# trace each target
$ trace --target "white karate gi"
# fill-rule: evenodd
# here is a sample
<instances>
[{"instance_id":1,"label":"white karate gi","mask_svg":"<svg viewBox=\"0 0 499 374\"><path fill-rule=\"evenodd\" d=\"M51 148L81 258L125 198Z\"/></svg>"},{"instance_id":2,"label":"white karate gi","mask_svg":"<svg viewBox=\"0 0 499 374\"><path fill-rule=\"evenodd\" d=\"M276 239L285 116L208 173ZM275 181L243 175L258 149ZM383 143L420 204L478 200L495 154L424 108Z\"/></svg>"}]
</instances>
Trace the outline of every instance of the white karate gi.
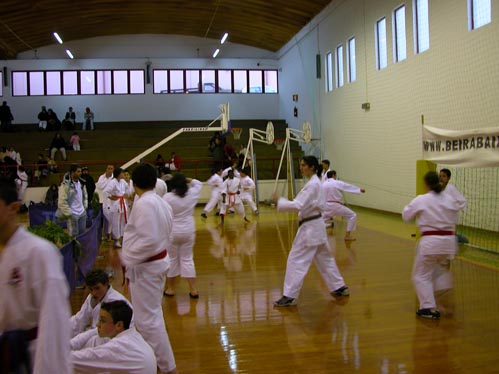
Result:
<instances>
[{"instance_id":1,"label":"white karate gi","mask_svg":"<svg viewBox=\"0 0 499 374\"><path fill-rule=\"evenodd\" d=\"M332 170L329 169L325 171L323 170L321 173L321 182L323 183L327 181L328 180L327 173Z\"/></svg>"},{"instance_id":2,"label":"white karate gi","mask_svg":"<svg viewBox=\"0 0 499 374\"><path fill-rule=\"evenodd\" d=\"M233 179L227 178L222 185L222 189L221 193L226 195L225 202L222 206L220 212L221 215L225 215L227 210L228 209L233 208L241 216L245 217L245 213L243 204L241 200L239 192L240 184L240 179L235 177Z\"/></svg>"},{"instance_id":3,"label":"white karate gi","mask_svg":"<svg viewBox=\"0 0 499 374\"><path fill-rule=\"evenodd\" d=\"M230 167L227 168L223 170L222 175L222 179L224 179L228 177L228 172L231 170L233 170L234 174L234 177L239 178L240 178L240 174L238 170L236 169L232 169L231 165Z\"/></svg>"},{"instance_id":4,"label":"white karate gi","mask_svg":"<svg viewBox=\"0 0 499 374\"><path fill-rule=\"evenodd\" d=\"M98 334L98 330L96 327L85 331L77 335L71 339L70 344L70 348L72 351L76 350L80 350L84 348L89 348L98 346L107 342L111 339L106 337L101 338Z\"/></svg>"},{"instance_id":5,"label":"white karate gi","mask_svg":"<svg viewBox=\"0 0 499 374\"><path fill-rule=\"evenodd\" d=\"M88 295L80 310L70 318L71 332L71 336L74 337L86 330L91 328L95 328L99 319L100 308L103 302L107 303L108 302L122 300L126 301L131 308L132 306L124 296L119 292L115 290L110 286L104 297L100 302L96 302L93 298L91 294Z\"/></svg>"},{"instance_id":6,"label":"white karate gi","mask_svg":"<svg viewBox=\"0 0 499 374\"><path fill-rule=\"evenodd\" d=\"M449 183L448 183L444 190L441 192L451 197L458 205L458 209L462 210L466 209L467 205L467 201L466 199L459 191L455 186Z\"/></svg>"},{"instance_id":7,"label":"white karate gi","mask_svg":"<svg viewBox=\"0 0 499 374\"><path fill-rule=\"evenodd\" d=\"M346 192L356 194L360 194L361 190L360 188L342 181L335 180L334 178L330 178L323 182L322 187L325 202L323 219L326 221L336 216L341 216L347 220L347 227L346 231L349 232L354 231L356 228L357 217L356 213L344 205L344 202L342 192Z\"/></svg>"},{"instance_id":8,"label":"white karate gi","mask_svg":"<svg viewBox=\"0 0 499 374\"><path fill-rule=\"evenodd\" d=\"M124 228L128 218L129 213L126 202L126 198L129 193L129 186L124 179L119 180L113 178L107 185L104 191L107 198L110 202L107 208L109 212L109 217L111 218L112 232L113 238L117 240L123 236ZM109 199L110 196L117 196L121 199L115 200Z\"/></svg>"},{"instance_id":9,"label":"white karate gi","mask_svg":"<svg viewBox=\"0 0 499 374\"><path fill-rule=\"evenodd\" d=\"M161 197L162 197L168 192L167 185L165 181L159 178L158 178L156 182L156 186L155 187L154 192Z\"/></svg>"},{"instance_id":10,"label":"white karate gi","mask_svg":"<svg viewBox=\"0 0 499 374\"><path fill-rule=\"evenodd\" d=\"M103 227L104 233L108 235L112 233L111 217L109 209L108 209L111 203L111 201L108 197L105 192L107 186L110 181L113 180L113 174L108 178L104 172L98 179L96 185L96 189L101 192L102 201L102 205L104 218L104 223Z\"/></svg>"},{"instance_id":11,"label":"white karate gi","mask_svg":"<svg viewBox=\"0 0 499 374\"><path fill-rule=\"evenodd\" d=\"M447 269L448 259L454 257L457 246L457 240L455 234L450 235L434 235L422 236L419 240L417 245L414 265L412 277L415 289L419 299L421 309L426 308L436 308L433 285L435 272L441 277L446 275L452 277L449 269ZM423 195L419 195L414 199L404 208L402 216L405 221L409 221L416 218L419 229L421 233L432 231L449 231L454 232L460 205L447 194L443 193L438 194L432 191Z\"/></svg>"},{"instance_id":12,"label":"white karate gi","mask_svg":"<svg viewBox=\"0 0 499 374\"><path fill-rule=\"evenodd\" d=\"M289 297L294 298L298 297L305 277L313 260L328 288L332 292L346 285L338 269L329 244L325 227L321 217L303 223L299 227L290 252L288 256L284 286L283 295ZM279 198L277 206L278 211L293 211L298 212L299 219L301 220L321 214L321 209L323 205L323 200L320 179L314 174L293 201L290 201L284 198Z\"/></svg>"},{"instance_id":13,"label":"white karate gi","mask_svg":"<svg viewBox=\"0 0 499 374\"><path fill-rule=\"evenodd\" d=\"M23 227L19 227L9 240L0 256L0 333L19 329L28 330L38 326L37 338L29 343L29 348L34 374L44 374L48 373L67 374L72 373L72 367L69 359L70 323L69 291L67 281L62 269L62 257L58 249L51 243L30 233Z\"/></svg>"},{"instance_id":14,"label":"white karate gi","mask_svg":"<svg viewBox=\"0 0 499 374\"><path fill-rule=\"evenodd\" d=\"M74 363L74 374L156 374L157 370L156 358L152 349L134 327L125 330L104 344L71 352L71 358Z\"/></svg>"},{"instance_id":15,"label":"white karate gi","mask_svg":"<svg viewBox=\"0 0 499 374\"><path fill-rule=\"evenodd\" d=\"M220 202L221 198L221 189L223 184L223 180L221 176L215 173L208 179L207 183L211 188L211 194L210 199L203 210L203 212L208 213Z\"/></svg>"},{"instance_id":16,"label":"white karate gi","mask_svg":"<svg viewBox=\"0 0 499 374\"><path fill-rule=\"evenodd\" d=\"M253 212L257 212L257 207L253 199L253 192L255 188L255 184L253 180L247 175L243 178L240 178L240 188L241 190L240 197L242 201L246 201L253 211Z\"/></svg>"},{"instance_id":17,"label":"white karate gi","mask_svg":"<svg viewBox=\"0 0 499 374\"><path fill-rule=\"evenodd\" d=\"M164 321L162 306L163 292L168 264L167 258L146 262L150 258L169 248L172 228L172 211L170 206L152 190L144 193L135 201L128 223L125 228L121 258L123 264L127 267L126 276L130 282L130 290L132 301L134 307L135 325L137 329L154 350L160 372L165 373L176 368L175 362Z\"/></svg>"},{"instance_id":18,"label":"white karate gi","mask_svg":"<svg viewBox=\"0 0 499 374\"><path fill-rule=\"evenodd\" d=\"M167 193L163 198L171 207L173 215L172 240L168 252L170 260L170 266L167 273L167 277L171 278L179 276L186 278L196 278L195 266L193 258L193 249L196 233L194 217L194 209L198 201L202 188L202 183L197 180L193 179L185 196L181 197L172 192Z\"/></svg>"}]
</instances>

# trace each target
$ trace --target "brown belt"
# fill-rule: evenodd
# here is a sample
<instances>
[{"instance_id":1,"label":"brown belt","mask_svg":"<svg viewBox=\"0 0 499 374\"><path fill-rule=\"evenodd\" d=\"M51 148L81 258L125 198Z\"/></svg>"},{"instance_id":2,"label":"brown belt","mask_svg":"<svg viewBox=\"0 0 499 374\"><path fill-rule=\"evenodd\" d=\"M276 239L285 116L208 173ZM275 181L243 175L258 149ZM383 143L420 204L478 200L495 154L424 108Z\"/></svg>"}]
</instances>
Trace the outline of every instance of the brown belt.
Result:
<instances>
[{"instance_id":1,"label":"brown belt","mask_svg":"<svg viewBox=\"0 0 499 374\"><path fill-rule=\"evenodd\" d=\"M167 250L165 248L163 251L155 255L150 257L141 263L147 263L151 262L165 258L167 254Z\"/></svg>"},{"instance_id":2,"label":"brown belt","mask_svg":"<svg viewBox=\"0 0 499 374\"><path fill-rule=\"evenodd\" d=\"M435 231L426 231L421 233L422 236L433 236L431 235L440 236L450 236L455 235L455 232L453 231L437 230L433 230Z\"/></svg>"},{"instance_id":3,"label":"brown belt","mask_svg":"<svg viewBox=\"0 0 499 374\"><path fill-rule=\"evenodd\" d=\"M300 227L303 223L320 218L322 216L320 212L319 214L311 216L304 218L303 219L299 221L299 225Z\"/></svg>"}]
</instances>

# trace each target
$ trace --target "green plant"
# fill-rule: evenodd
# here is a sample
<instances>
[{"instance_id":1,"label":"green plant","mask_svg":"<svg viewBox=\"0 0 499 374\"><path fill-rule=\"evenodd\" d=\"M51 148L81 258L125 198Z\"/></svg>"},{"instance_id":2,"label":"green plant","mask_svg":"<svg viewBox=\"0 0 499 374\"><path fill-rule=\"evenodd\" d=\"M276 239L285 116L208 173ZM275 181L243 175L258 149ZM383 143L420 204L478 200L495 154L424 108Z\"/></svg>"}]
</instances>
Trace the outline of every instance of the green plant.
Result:
<instances>
[{"instance_id":1,"label":"green plant","mask_svg":"<svg viewBox=\"0 0 499 374\"><path fill-rule=\"evenodd\" d=\"M73 249L73 253L75 261L82 255L82 247L80 242L75 239L73 239L65 232L63 228L52 221L47 219L43 225L38 225L27 229L34 234L39 236L52 242L59 248L72 241L74 242Z\"/></svg>"},{"instance_id":2,"label":"green plant","mask_svg":"<svg viewBox=\"0 0 499 374\"><path fill-rule=\"evenodd\" d=\"M98 194L94 192L91 202L91 206L92 212L93 217L91 218L96 218L100 210L100 203L99 196Z\"/></svg>"}]
</instances>

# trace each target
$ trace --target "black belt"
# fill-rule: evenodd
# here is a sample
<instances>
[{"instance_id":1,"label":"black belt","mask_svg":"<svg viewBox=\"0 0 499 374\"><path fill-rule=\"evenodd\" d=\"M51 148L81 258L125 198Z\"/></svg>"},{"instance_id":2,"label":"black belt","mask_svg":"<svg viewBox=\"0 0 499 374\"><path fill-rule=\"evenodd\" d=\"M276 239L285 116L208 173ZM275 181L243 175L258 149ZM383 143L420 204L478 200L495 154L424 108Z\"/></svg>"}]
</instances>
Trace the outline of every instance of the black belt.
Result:
<instances>
[{"instance_id":1,"label":"black belt","mask_svg":"<svg viewBox=\"0 0 499 374\"><path fill-rule=\"evenodd\" d=\"M29 342L37 338L38 328L36 327L29 330L16 330L4 332L0 337L0 373L8 373L31 372L31 359L28 346L29 346Z\"/></svg>"},{"instance_id":2,"label":"black belt","mask_svg":"<svg viewBox=\"0 0 499 374\"><path fill-rule=\"evenodd\" d=\"M321 217L321 213L318 214L304 218L303 219L299 221L299 225L300 227L303 223L320 218Z\"/></svg>"}]
</instances>

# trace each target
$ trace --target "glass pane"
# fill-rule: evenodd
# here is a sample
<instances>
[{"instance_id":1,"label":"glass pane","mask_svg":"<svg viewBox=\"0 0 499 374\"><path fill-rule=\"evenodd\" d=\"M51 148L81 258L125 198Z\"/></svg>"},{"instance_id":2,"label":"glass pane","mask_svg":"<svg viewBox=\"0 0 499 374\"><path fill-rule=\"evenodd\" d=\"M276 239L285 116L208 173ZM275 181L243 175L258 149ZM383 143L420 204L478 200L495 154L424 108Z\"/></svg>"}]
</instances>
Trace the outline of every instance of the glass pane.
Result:
<instances>
[{"instance_id":1,"label":"glass pane","mask_svg":"<svg viewBox=\"0 0 499 374\"><path fill-rule=\"evenodd\" d=\"M396 61L401 61L405 60L407 56L406 45L406 25L405 21L406 17L405 12L405 6L402 6L395 11L395 25L396 27L395 32L396 54Z\"/></svg>"},{"instance_id":2,"label":"glass pane","mask_svg":"<svg viewBox=\"0 0 499 374\"><path fill-rule=\"evenodd\" d=\"M416 26L417 30L416 34L417 42L417 53L423 52L429 49L429 21L428 0L416 0Z\"/></svg>"},{"instance_id":3,"label":"glass pane","mask_svg":"<svg viewBox=\"0 0 499 374\"><path fill-rule=\"evenodd\" d=\"M262 71L258 70L259 71L252 70L254 71L249 71L249 81L250 79L249 86L250 86L249 91L251 93L261 93L263 92L262 85Z\"/></svg>"},{"instance_id":4,"label":"glass pane","mask_svg":"<svg viewBox=\"0 0 499 374\"><path fill-rule=\"evenodd\" d=\"M154 70L153 74L154 80L154 92L155 94L164 93L168 93L168 85L167 74L167 70Z\"/></svg>"},{"instance_id":5,"label":"glass pane","mask_svg":"<svg viewBox=\"0 0 499 374\"><path fill-rule=\"evenodd\" d=\"M113 93L116 94L128 94L128 72L125 70L116 70L114 71L113 72L113 89L114 87Z\"/></svg>"},{"instance_id":6,"label":"glass pane","mask_svg":"<svg viewBox=\"0 0 499 374\"><path fill-rule=\"evenodd\" d=\"M232 71L230 70L219 70L218 72L218 76L219 92L222 93L228 93L232 92Z\"/></svg>"},{"instance_id":7,"label":"glass pane","mask_svg":"<svg viewBox=\"0 0 499 374\"><path fill-rule=\"evenodd\" d=\"M203 87L202 92L207 93L212 93L216 92L215 87L215 71L213 70L202 70L202 79Z\"/></svg>"},{"instance_id":8,"label":"glass pane","mask_svg":"<svg viewBox=\"0 0 499 374\"><path fill-rule=\"evenodd\" d=\"M46 73L46 77L47 95L61 95L61 72L59 71L49 71L47 72Z\"/></svg>"},{"instance_id":9,"label":"glass pane","mask_svg":"<svg viewBox=\"0 0 499 374\"><path fill-rule=\"evenodd\" d=\"M278 93L278 75L276 70L271 70L269 71L264 71L264 85L265 93Z\"/></svg>"},{"instance_id":10,"label":"glass pane","mask_svg":"<svg viewBox=\"0 0 499 374\"><path fill-rule=\"evenodd\" d=\"M337 68L336 73L337 77L337 87L342 87L344 84L344 75L343 54L343 46L341 45L337 47L336 52L336 64Z\"/></svg>"},{"instance_id":11,"label":"glass pane","mask_svg":"<svg viewBox=\"0 0 499 374\"><path fill-rule=\"evenodd\" d=\"M330 51L326 56L326 77L327 81L326 82L326 88L327 92L331 92L333 89L333 77L332 68L333 70L332 54Z\"/></svg>"},{"instance_id":12,"label":"glass pane","mask_svg":"<svg viewBox=\"0 0 499 374\"><path fill-rule=\"evenodd\" d=\"M15 96L27 96L27 72L13 72L12 76L13 94Z\"/></svg>"},{"instance_id":13,"label":"glass pane","mask_svg":"<svg viewBox=\"0 0 499 374\"><path fill-rule=\"evenodd\" d=\"M187 92L192 93L200 93L199 75L200 77L199 70L186 70L186 84Z\"/></svg>"},{"instance_id":14,"label":"glass pane","mask_svg":"<svg viewBox=\"0 0 499 374\"><path fill-rule=\"evenodd\" d=\"M80 91L82 95L88 94L90 95L94 95L95 93L95 72L93 71L80 71Z\"/></svg>"},{"instance_id":15,"label":"glass pane","mask_svg":"<svg viewBox=\"0 0 499 374\"><path fill-rule=\"evenodd\" d=\"M43 72L29 72L29 81L30 85L29 92L30 95L44 95L44 76Z\"/></svg>"},{"instance_id":16,"label":"glass pane","mask_svg":"<svg viewBox=\"0 0 499 374\"><path fill-rule=\"evenodd\" d=\"M63 95L75 95L78 93L77 90L77 72L75 71L63 71Z\"/></svg>"},{"instance_id":17,"label":"glass pane","mask_svg":"<svg viewBox=\"0 0 499 374\"><path fill-rule=\"evenodd\" d=\"M355 38L351 38L349 41L348 45L349 61L349 81L353 83L356 79L356 59L355 42Z\"/></svg>"},{"instance_id":18,"label":"glass pane","mask_svg":"<svg viewBox=\"0 0 499 374\"><path fill-rule=\"evenodd\" d=\"M491 0L473 0L472 6L473 12L473 28L476 29L487 24L491 22Z\"/></svg>"},{"instance_id":19,"label":"glass pane","mask_svg":"<svg viewBox=\"0 0 499 374\"><path fill-rule=\"evenodd\" d=\"M234 70L234 92L237 93L246 92L247 82L247 71L245 70Z\"/></svg>"},{"instance_id":20,"label":"glass pane","mask_svg":"<svg viewBox=\"0 0 499 374\"><path fill-rule=\"evenodd\" d=\"M384 18L377 22L377 40L378 62L378 69L383 69L387 67L387 51L386 28L386 19Z\"/></svg>"},{"instance_id":21,"label":"glass pane","mask_svg":"<svg viewBox=\"0 0 499 374\"><path fill-rule=\"evenodd\" d=\"M131 70L130 73L130 93L133 94L144 94L145 92L145 87L144 70Z\"/></svg>"},{"instance_id":22,"label":"glass pane","mask_svg":"<svg viewBox=\"0 0 499 374\"><path fill-rule=\"evenodd\" d=\"M105 71L97 71L97 93L100 94L111 94L112 92L112 84L111 73L110 69Z\"/></svg>"},{"instance_id":23,"label":"glass pane","mask_svg":"<svg viewBox=\"0 0 499 374\"><path fill-rule=\"evenodd\" d=\"M170 93L184 93L184 81L183 76L184 78L183 70L170 70Z\"/></svg>"}]
</instances>

